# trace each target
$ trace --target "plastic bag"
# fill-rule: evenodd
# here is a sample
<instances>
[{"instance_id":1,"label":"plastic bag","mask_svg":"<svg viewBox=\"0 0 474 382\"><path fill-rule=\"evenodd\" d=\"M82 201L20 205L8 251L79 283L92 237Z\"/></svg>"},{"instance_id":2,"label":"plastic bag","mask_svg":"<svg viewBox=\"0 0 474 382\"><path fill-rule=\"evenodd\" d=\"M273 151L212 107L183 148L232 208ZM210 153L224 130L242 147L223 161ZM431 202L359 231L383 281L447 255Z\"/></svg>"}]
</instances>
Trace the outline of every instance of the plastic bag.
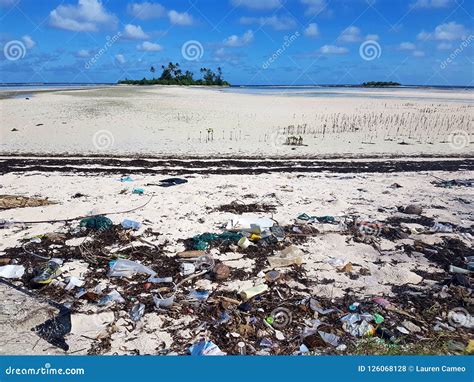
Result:
<instances>
[{"instance_id":1,"label":"plastic bag","mask_svg":"<svg viewBox=\"0 0 474 382\"><path fill-rule=\"evenodd\" d=\"M25 271L25 267L21 265L6 265L0 267L0 277L11 279L21 278L23 275Z\"/></svg>"},{"instance_id":2,"label":"plastic bag","mask_svg":"<svg viewBox=\"0 0 474 382\"><path fill-rule=\"evenodd\" d=\"M108 273L108 277L129 277L134 275L137 273L144 273L153 276L157 273L148 267L133 261L124 259L120 259L118 260L110 262L110 269Z\"/></svg>"},{"instance_id":3,"label":"plastic bag","mask_svg":"<svg viewBox=\"0 0 474 382\"><path fill-rule=\"evenodd\" d=\"M175 299L175 295L173 295L167 298L158 298L157 296L153 295L153 299L156 307L159 308L170 308L174 303Z\"/></svg>"},{"instance_id":4,"label":"plastic bag","mask_svg":"<svg viewBox=\"0 0 474 382\"><path fill-rule=\"evenodd\" d=\"M108 294L104 296L99 300L98 305L100 306L104 306L110 303L111 302L123 303L126 301L125 300L120 294L120 293L115 290L113 290Z\"/></svg>"},{"instance_id":5,"label":"plastic bag","mask_svg":"<svg viewBox=\"0 0 474 382\"><path fill-rule=\"evenodd\" d=\"M267 258L269 262L271 267L284 267L294 265L300 266L303 262L302 255L303 255L303 251L297 247L293 246L289 246L283 250L276 252L276 256L271 256Z\"/></svg>"}]
</instances>

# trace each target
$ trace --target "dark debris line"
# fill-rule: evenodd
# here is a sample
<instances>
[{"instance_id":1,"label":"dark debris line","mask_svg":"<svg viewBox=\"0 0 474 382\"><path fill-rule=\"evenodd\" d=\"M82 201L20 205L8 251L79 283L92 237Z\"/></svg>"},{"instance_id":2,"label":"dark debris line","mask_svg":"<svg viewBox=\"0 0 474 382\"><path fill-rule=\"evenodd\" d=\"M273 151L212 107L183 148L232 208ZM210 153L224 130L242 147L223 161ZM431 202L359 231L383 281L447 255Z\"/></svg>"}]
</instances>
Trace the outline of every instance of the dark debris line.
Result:
<instances>
[{"instance_id":1,"label":"dark debris line","mask_svg":"<svg viewBox=\"0 0 474 382\"><path fill-rule=\"evenodd\" d=\"M194 158L189 160L169 159L158 159L154 160L138 159L90 158L51 157L45 158L24 158L10 157L0 161L0 174L13 173L22 173L34 171L49 172L96 174L122 174L129 167L134 167L134 173L141 174L174 174L178 175L191 174L251 174L296 172L309 173L331 172L338 173L379 173L402 172L435 171L443 171L452 172L466 170L474 170L474 159L425 159L421 161L397 159L382 159L367 161L358 160L350 161L305 160L291 159L281 161L250 159L246 160L224 159L220 160L200 158ZM107 168L93 168L98 166L107 166Z\"/></svg>"}]
</instances>

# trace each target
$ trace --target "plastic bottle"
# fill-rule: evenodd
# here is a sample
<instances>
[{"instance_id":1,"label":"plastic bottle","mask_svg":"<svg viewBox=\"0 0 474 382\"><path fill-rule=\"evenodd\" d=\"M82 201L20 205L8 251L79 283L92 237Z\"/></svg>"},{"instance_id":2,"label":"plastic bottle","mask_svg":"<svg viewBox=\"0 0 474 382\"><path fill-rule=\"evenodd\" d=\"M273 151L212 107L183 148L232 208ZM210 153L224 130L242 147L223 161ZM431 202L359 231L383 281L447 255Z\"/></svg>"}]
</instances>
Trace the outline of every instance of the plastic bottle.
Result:
<instances>
[{"instance_id":1,"label":"plastic bottle","mask_svg":"<svg viewBox=\"0 0 474 382\"><path fill-rule=\"evenodd\" d=\"M151 276L147 281L151 283L171 283L173 282L173 278L171 277L165 277L161 278L157 277L153 277Z\"/></svg>"},{"instance_id":2,"label":"plastic bottle","mask_svg":"<svg viewBox=\"0 0 474 382\"><path fill-rule=\"evenodd\" d=\"M246 355L246 347L244 342L240 342L237 344L238 350L240 355Z\"/></svg>"},{"instance_id":3,"label":"plastic bottle","mask_svg":"<svg viewBox=\"0 0 474 382\"><path fill-rule=\"evenodd\" d=\"M396 335L395 337L394 333L387 329L382 327L378 327L376 330L375 334L381 338L389 341L393 343L395 343L397 340Z\"/></svg>"},{"instance_id":4,"label":"plastic bottle","mask_svg":"<svg viewBox=\"0 0 474 382\"><path fill-rule=\"evenodd\" d=\"M268 285L264 284L261 284L240 292L240 295L242 299L247 300L268 290Z\"/></svg>"}]
</instances>

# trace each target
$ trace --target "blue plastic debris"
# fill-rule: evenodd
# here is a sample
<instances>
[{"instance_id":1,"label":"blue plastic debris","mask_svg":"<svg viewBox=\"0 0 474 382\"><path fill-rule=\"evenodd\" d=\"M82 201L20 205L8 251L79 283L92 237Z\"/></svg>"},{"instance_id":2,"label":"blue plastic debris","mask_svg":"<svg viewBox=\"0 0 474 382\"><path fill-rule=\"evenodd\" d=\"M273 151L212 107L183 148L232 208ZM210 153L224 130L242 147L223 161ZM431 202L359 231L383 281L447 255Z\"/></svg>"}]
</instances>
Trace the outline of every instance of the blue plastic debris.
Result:
<instances>
[{"instance_id":1,"label":"blue plastic debris","mask_svg":"<svg viewBox=\"0 0 474 382\"><path fill-rule=\"evenodd\" d=\"M131 229L136 230L140 229L142 224L139 222L127 219L124 219L121 224L124 229Z\"/></svg>"}]
</instances>

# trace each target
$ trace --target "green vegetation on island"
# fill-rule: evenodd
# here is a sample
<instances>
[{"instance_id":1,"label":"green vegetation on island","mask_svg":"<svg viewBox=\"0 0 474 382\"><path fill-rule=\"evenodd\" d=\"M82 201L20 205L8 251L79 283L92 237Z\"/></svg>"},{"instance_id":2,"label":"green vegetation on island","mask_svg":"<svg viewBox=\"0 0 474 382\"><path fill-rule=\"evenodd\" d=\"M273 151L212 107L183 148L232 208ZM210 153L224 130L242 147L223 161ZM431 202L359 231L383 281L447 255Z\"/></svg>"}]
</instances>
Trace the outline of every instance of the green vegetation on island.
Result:
<instances>
[{"instance_id":1,"label":"green vegetation on island","mask_svg":"<svg viewBox=\"0 0 474 382\"><path fill-rule=\"evenodd\" d=\"M373 81L369 82L366 82L362 84L362 87L390 87L401 86L401 84L396 82L387 82L377 81Z\"/></svg>"},{"instance_id":2,"label":"green vegetation on island","mask_svg":"<svg viewBox=\"0 0 474 382\"><path fill-rule=\"evenodd\" d=\"M151 79L144 78L140 80L131 80L127 79L118 81L119 84L142 85L177 85L188 86L192 85L211 86L231 86L228 82L223 79L222 69L218 67L216 72L214 72L209 68L201 68L200 72L203 78L199 79L193 79L194 74L187 69L184 74L178 63L174 64L170 62L167 66L162 65L162 73L158 79L154 77ZM153 65L149 70L153 74L157 71Z\"/></svg>"}]
</instances>

